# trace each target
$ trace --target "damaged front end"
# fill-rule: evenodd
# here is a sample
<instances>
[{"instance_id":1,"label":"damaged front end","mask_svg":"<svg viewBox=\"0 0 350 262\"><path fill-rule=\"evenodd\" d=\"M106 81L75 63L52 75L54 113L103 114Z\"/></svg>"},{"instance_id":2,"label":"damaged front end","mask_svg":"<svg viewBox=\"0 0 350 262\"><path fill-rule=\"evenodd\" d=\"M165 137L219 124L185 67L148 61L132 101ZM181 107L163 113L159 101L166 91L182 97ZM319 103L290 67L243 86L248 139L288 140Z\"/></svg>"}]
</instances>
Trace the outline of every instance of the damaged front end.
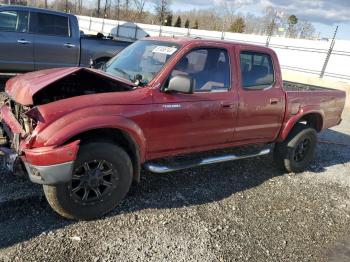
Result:
<instances>
[{"instance_id":1,"label":"damaged front end","mask_svg":"<svg viewBox=\"0 0 350 262\"><path fill-rule=\"evenodd\" d=\"M36 120L30 116L32 113L32 108L14 102L11 98L7 97L0 108L1 117L0 132L0 140L1 142L0 151L3 157L4 165L8 171L16 175L29 176L31 181L40 184L55 184L68 182L71 178L72 170L79 146L79 141L75 141L71 143L61 146L52 146L36 148L31 148L32 143L35 138L33 132L37 124Z\"/></svg>"},{"instance_id":2,"label":"damaged front end","mask_svg":"<svg viewBox=\"0 0 350 262\"><path fill-rule=\"evenodd\" d=\"M19 175L25 175L26 173L23 163L19 157L21 153L21 148L20 144L22 140L26 138L32 131L35 127L36 124L34 120L29 118L25 113L31 108L23 106L11 100L6 94L3 95L7 96L2 105L0 109L1 118L0 131L0 151L3 156L4 165L9 172Z\"/></svg>"},{"instance_id":3,"label":"damaged front end","mask_svg":"<svg viewBox=\"0 0 350 262\"><path fill-rule=\"evenodd\" d=\"M135 86L132 82L104 74L105 73L96 70L84 68L59 68L39 71L17 76L9 80L6 84L5 100L0 104L0 150L8 170L16 174L27 174L32 182L49 185L68 182L71 178L72 171L79 147L79 140L69 141L65 144L50 144L46 143L50 137L41 135L44 130L58 119L71 111L78 109L84 100L88 106L91 96L87 100L87 95L135 90ZM68 106L60 106L60 101L71 99ZM86 98L81 101L73 98L81 96ZM95 102L101 100L96 97ZM54 102L55 106L50 107Z\"/></svg>"}]
</instances>

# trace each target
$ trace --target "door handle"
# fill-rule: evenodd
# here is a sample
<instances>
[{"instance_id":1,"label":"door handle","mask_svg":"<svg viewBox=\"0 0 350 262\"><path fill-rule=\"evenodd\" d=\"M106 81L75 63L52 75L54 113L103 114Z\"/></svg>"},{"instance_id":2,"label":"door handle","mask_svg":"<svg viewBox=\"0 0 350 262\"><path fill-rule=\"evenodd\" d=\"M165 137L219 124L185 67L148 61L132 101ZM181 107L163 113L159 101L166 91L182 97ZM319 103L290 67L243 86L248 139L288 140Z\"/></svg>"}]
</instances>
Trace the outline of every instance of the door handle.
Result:
<instances>
[{"instance_id":1,"label":"door handle","mask_svg":"<svg viewBox=\"0 0 350 262\"><path fill-rule=\"evenodd\" d=\"M225 108L233 108L234 107L234 103L221 103L222 107Z\"/></svg>"},{"instance_id":2,"label":"door handle","mask_svg":"<svg viewBox=\"0 0 350 262\"><path fill-rule=\"evenodd\" d=\"M76 46L73 44L67 43L63 45L68 48L72 48Z\"/></svg>"},{"instance_id":3,"label":"door handle","mask_svg":"<svg viewBox=\"0 0 350 262\"><path fill-rule=\"evenodd\" d=\"M16 43L23 44L31 44L31 42L24 39L20 39L16 41L18 42Z\"/></svg>"},{"instance_id":4,"label":"door handle","mask_svg":"<svg viewBox=\"0 0 350 262\"><path fill-rule=\"evenodd\" d=\"M270 104L278 104L279 100L278 98L271 98L270 100Z\"/></svg>"}]
</instances>

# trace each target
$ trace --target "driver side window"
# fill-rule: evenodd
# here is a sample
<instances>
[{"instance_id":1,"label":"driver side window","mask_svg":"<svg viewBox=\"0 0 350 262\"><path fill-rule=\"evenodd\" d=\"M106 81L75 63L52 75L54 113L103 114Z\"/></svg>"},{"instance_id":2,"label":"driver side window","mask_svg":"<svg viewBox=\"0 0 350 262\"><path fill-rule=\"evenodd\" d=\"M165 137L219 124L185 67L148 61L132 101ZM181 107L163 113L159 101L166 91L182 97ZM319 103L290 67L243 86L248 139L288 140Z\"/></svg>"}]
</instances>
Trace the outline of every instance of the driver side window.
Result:
<instances>
[{"instance_id":1,"label":"driver side window","mask_svg":"<svg viewBox=\"0 0 350 262\"><path fill-rule=\"evenodd\" d=\"M195 87L194 88L194 92L217 92L228 91L230 88L230 66L228 54L225 49L211 48L201 48L192 51L187 54L176 64L173 70L170 75L170 78L179 75L185 75L193 78Z\"/></svg>"}]
</instances>

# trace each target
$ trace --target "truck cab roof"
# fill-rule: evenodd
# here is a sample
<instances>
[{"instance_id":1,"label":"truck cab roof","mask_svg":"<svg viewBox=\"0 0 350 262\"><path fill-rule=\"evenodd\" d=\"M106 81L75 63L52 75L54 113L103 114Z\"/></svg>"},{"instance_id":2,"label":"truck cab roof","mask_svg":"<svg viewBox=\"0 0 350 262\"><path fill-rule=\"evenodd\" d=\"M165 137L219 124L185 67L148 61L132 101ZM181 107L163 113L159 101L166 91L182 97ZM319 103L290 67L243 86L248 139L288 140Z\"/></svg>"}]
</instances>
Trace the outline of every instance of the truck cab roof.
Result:
<instances>
[{"instance_id":1,"label":"truck cab roof","mask_svg":"<svg viewBox=\"0 0 350 262\"><path fill-rule=\"evenodd\" d=\"M255 50L257 49L261 49L261 51L265 51L269 50L269 52L273 51L272 49L264 46L252 44L243 43L235 41L210 39L206 38L202 38L184 37L178 37L174 36L176 37L150 37L144 38L148 40L160 41L169 42L173 42L181 46L193 43L200 45L204 43L207 44L212 44L214 45L220 43L226 43L226 44L244 47L248 49L251 48Z\"/></svg>"},{"instance_id":2,"label":"truck cab roof","mask_svg":"<svg viewBox=\"0 0 350 262\"><path fill-rule=\"evenodd\" d=\"M76 17L72 14L56 11L48 9L34 7L15 5L3 5L1 6L0 7L0 11L4 10L23 11L42 12L44 12L48 14L62 15L67 16L71 16Z\"/></svg>"}]
</instances>

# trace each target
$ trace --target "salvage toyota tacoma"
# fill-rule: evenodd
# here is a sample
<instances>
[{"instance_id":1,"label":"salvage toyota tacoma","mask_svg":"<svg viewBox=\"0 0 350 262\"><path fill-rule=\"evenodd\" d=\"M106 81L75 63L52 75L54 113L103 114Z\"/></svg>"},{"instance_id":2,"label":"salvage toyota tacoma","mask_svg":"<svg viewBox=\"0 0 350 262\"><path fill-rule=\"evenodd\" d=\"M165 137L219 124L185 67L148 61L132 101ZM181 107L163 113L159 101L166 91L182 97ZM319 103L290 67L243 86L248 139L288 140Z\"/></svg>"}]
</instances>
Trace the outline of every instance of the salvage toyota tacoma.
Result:
<instances>
[{"instance_id":1,"label":"salvage toyota tacoma","mask_svg":"<svg viewBox=\"0 0 350 262\"><path fill-rule=\"evenodd\" d=\"M317 141L317 133L322 130L340 124L345 101L345 92L330 89L282 81L280 66L275 51L265 47L224 41L184 38L155 38L137 41L123 50L99 70L95 69L74 67L43 70L14 77L6 83L5 92L7 97L0 109L2 126L1 149L9 169L27 174L32 182L43 185L45 196L54 210L64 217L72 219L91 219L100 217L115 208L126 195L133 181L139 181L141 168L157 173L164 173L204 165L264 155L272 151L277 165L286 172L301 172L307 167L313 157ZM254 146L250 152L240 153L227 153L227 149L239 146Z\"/></svg>"}]
</instances>

